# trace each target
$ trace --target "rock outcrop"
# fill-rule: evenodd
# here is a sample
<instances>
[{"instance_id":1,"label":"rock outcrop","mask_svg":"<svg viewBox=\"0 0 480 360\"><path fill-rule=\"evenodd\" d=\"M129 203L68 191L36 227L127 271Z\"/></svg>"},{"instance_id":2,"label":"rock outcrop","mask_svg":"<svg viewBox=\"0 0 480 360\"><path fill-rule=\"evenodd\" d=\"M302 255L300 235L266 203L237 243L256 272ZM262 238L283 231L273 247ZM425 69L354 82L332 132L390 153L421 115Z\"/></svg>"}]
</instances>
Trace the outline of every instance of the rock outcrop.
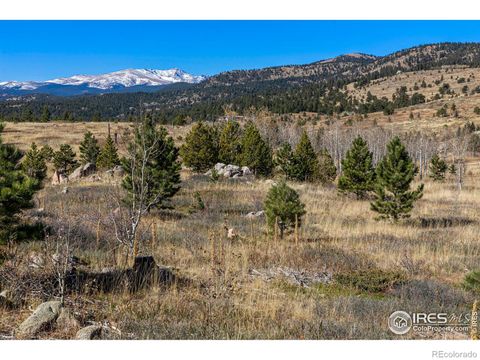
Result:
<instances>
[{"instance_id":1,"label":"rock outcrop","mask_svg":"<svg viewBox=\"0 0 480 360\"><path fill-rule=\"evenodd\" d=\"M83 165L82 165L77 168L69 175L68 180L71 181L76 181L89 176L95 173L96 169L96 168L95 164L91 163L87 163Z\"/></svg>"},{"instance_id":2,"label":"rock outcrop","mask_svg":"<svg viewBox=\"0 0 480 360\"><path fill-rule=\"evenodd\" d=\"M48 330L54 323L59 316L61 311L62 306L60 301L51 301L40 304L36 309L19 327L17 332L17 336L24 338L31 338L36 336L42 331Z\"/></svg>"},{"instance_id":3,"label":"rock outcrop","mask_svg":"<svg viewBox=\"0 0 480 360\"><path fill-rule=\"evenodd\" d=\"M240 167L236 165L228 164L228 165L221 163L217 163L212 170L206 171L205 175L209 176L213 176L214 171L220 176L227 178L238 178L248 176L252 176L253 172L249 168L245 166L244 167Z\"/></svg>"},{"instance_id":4,"label":"rock outcrop","mask_svg":"<svg viewBox=\"0 0 480 360\"><path fill-rule=\"evenodd\" d=\"M103 327L100 325L90 325L79 330L76 334L75 339L80 340L90 340L101 339L102 337Z\"/></svg>"}]
</instances>

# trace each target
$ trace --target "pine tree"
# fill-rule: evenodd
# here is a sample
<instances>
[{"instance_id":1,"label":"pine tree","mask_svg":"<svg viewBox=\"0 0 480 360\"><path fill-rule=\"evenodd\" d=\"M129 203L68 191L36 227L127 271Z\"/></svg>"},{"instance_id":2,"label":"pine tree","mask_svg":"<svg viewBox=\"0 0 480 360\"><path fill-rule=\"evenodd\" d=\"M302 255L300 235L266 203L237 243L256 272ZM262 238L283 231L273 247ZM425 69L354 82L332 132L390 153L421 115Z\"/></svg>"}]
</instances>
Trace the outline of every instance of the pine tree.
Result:
<instances>
[{"instance_id":1,"label":"pine tree","mask_svg":"<svg viewBox=\"0 0 480 360\"><path fill-rule=\"evenodd\" d=\"M347 152L344 159L342 161L342 174L339 179L338 184L339 191L345 193L351 193L355 194L357 198L364 198L367 192L373 191L375 182L375 170L373 164L373 154L369 151L368 146L364 139L359 136L353 140L351 148Z\"/></svg>"},{"instance_id":2,"label":"pine tree","mask_svg":"<svg viewBox=\"0 0 480 360\"><path fill-rule=\"evenodd\" d=\"M448 167L446 163L443 159L441 159L436 153L431 159L429 167L429 176L435 181L442 181L445 179L445 175L448 168Z\"/></svg>"},{"instance_id":3,"label":"pine tree","mask_svg":"<svg viewBox=\"0 0 480 360\"><path fill-rule=\"evenodd\" d=\"M203 122L197 122L186 136L185 142L181 148L180 152L184 163L196 172L202 172L209 169L219 161L219 141L218 132L216 128Z\"/></svg>"},{"instance_id":4,"label":"pine tree","mask_svg":"<svg viewBox=\"0 0 480 360\"><path fill-rule=\"evenodd\" d=\"M380 214L379 218L397 221L402 218L409 217L409 213L413 208L414 202L422 197L423 193L423 183L415 191L410 191L410 186L416 174L417 170L413 162L405 148L398 137L394 137L387 146L387 153L377 167L376 172L377 179L376 183L375 192L376 199L371 204L371 209Z\"/></svg>"},{"instance_id":5,"label":"pine tree","mask_svg":"<svg viewBox=\"0 0 480 360\"><path fill-rule=\"evenodd\" d=\"M285 177L290 178L290 174L292 173L293 159L293 154L291 146L289 143L285 143L278 149L275 155L274 163L278 168L279 170Z\"/></svg>"},{"instance_id":6,"label":"pine tree","mask_svg":"<svg viewBox=\"0 0 480 360\"><path fill-rule=\"evenodd\" d=\"M325 148L320 151L318 156L319 162L319 175L318 179L322 184L326 184L331 183L335 180L337 170L332 157L326 148Z\"/></svg>"},{"instance_id":7,"label":"pine tree","mask_svg":"<svg viewBox=\"0 0 480 360\"><path fill-rule=\"evenodd\" d=\"M10 239L15 239L15 229L18 219L16 216L22 209L31 207L33 205L31 201L35 191L38 187L38 181L26 175L21 166L18 166L22 155L15 147L3 144L0 136L0 243L4 243ZM0 134L4 128L0 123Z\"/></svg>"},{"instance_id":8,"label":"pine tree","mask_svg":"<svg viewBox=\"0 0 480 360\"><path fill-rule=\"evenodd\" d=\"M22 166L25 172L29 177L37 180L40 182L45 178L47 170L46 160L42 152L35 143L32 143L30 149L28 150L22 163Z\"/></svg>"},{"instance_id":9,"label":"pine tree","mask_svg":"<svg viewBox=\"0 0 480 360\"><path fill-rule=\"evenodd\" d=\"M307 134L304 131L296 147L292 159L292 164L290 167L289 178L299 181L306 181L313 182L319 180L320 176L320 166L319 161L311 143Z\"/></svg>"},{"instance_id":10,"label":"pine tree","mask_svg":"<svg viewBox=\"0 0 480 360\"><path fill-rule=\"evenodd\" d=\"M51 161L52 157L53 159L54 152L52 148L47 144L42 147L40 151L41 155L44 159L47 162Z\"/></svg>"},{"instance_id":11,"label":"pine tree","mask_svg":"<svg viewBox=\"0 0 480 360\"><path fill-rule=\"evenodd\" d=\"M267 143L261 136L255 125L250 121L245 126L241 142L242 152L240 156L240 162L241 166L247 166L257 175L267 176L271 174L273 167L272 151L270 147Z\"/></svg>"},{"instance_id":12,"label":"pine tree","mask_svg":"<svg viewBox=\"0 0 480 360\"><path fill-rule=\"evenodd\" d=\"M219 161L226 164L234 164L238 163L238 157L241 152L241 146L240 141L241 135L241 131L239 123L234 121L228 121L223 127L219 139Z\"/></svg>"},{"instance_id":13,"label":"pine tree","mask_svg":"<svg viewBox=\"0 0 480 360\"><path fill-rule=\"evenodd\" d=\"M51 119L51 114L47 106L45 105L43 108L40 120L42 122L49 122Z\"/></svg>"},{"instance_id":14,"label":"pine tree","mask_svg":"<svg viewBox=\"0 0 480 360\"><path fill-rule=\"evenodd\" d=\"M106 141L97 158L97 164L98 168L105 170L107 169L111 169L116 166L120 164L120 160L118 154L117 149L111 136L108 134Z\"/></svg>"},{"instance_id":15,"label":"pine tree","mask_svg":"<svg viewBox=\"0 0 480 360\"><path fill-rule=\"evenodd\" d=\"M180 188L180 174L181 164L178 160L178 149L175 147L173 139L169 136L167 130L163 127L156 129L154 124L150 121L146 121L136 129L134 141L128 147L128 156L122 159L122 166L124 167L126 175L122 184L127 191L128 195L127 201L130 202L134 199L138 201L141 197L145 206L140 211L148 211L152 208L165 208L168 204L168 200L176 194Z\"/></svg>"},{"instance_id":16,"label":"pine tree","mask_svg":"<svg viewBox=\"0 0 480 360\"><path fill-rule=\"evenodd\" d=\"M97 159L99 155L100 151L97 140L93 134L89 130L84 134L84 138L79 147L80 153L81 164L91 163L96 165Z\"/></svg>"},{"instance_id":17,"label":"pine tree","mask_svg":"<svg viewBox=\"0 0 480 360\"><path fill-rule=\"evenodd\" d=\"M284 231L295 226L296 220L299 227L301 223L301 217L306 213L304 204L300 201L298 193L287 185L286 182L282 181L277 185L273 185L268 192L264 205L267 222L270 228L273 228L277 225L280 230L280 237L283 238Z\"/></svg>"},{"instance_id":18,"label":"pine tree","mask_svg":"<svg viewBox=\"0 0 480 360\"><path fill-rule=\"evenodd\" d=\"M78 163L75 159L76 154L73 150L70 145L66 144L60 145L60 149L53 154L53 164L58 174L68 175L74 170Z\"/></svg>"}]
</instances>

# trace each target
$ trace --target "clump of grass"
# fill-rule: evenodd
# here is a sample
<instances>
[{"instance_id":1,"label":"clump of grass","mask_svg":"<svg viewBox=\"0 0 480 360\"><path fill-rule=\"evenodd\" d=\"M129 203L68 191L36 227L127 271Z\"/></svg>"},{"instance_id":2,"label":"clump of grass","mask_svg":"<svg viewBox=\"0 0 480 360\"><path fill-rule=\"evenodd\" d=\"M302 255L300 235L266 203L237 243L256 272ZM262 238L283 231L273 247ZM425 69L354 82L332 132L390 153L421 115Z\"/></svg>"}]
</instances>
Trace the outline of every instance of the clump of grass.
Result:
<instances>
[{"instance_id":1,"label":"clump of grass","mask_svg":"<svg viewBox=\"0 0 480 360\"><path fill-rule=\"evenodd\" d=\"M392 271L385 271L378 269L370 269L368 270L360 270L358 271L341 273L334 276L335 281L339 284L353 288L362 291L370 293L383 293L395 285L400 285L406 281L406 277L404 273Z\"/></svg>"},{"instance_id":2,"label":"clump of grass","mask_svg":"<svg viewBox=\"0 0 480 360\"><path fill-rule=\"evenodd\" d=\"M464 279L462 284L465 290L471 291L476 293L480 293L480 270L474 270L465 275Z\"/></svg>"}]
</instances>

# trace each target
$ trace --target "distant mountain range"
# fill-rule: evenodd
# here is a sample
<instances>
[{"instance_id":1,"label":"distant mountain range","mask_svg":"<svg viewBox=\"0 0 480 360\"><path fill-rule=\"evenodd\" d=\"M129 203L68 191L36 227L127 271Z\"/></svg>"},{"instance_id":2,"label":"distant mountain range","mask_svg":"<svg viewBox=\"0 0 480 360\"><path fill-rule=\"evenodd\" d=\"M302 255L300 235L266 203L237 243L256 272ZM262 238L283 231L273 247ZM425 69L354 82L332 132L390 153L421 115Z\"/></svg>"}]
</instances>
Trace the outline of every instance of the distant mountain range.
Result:
<instances>
[{"instance_id":1,"label":"distant mountain range","mask_svg":"<svg viewBox=\"0 0 480 360\"><path fill-rule=\"evenodd\" d=\"M145 110L155 119L160 122L182 121L186 119L201 120L213 120L224 114L224 109L228 108L240 114L255 109L265 109L278 114L309 112L331 115L335 113L361 111L366 106L372 111L388 104L360 104L364 100L352 98L345 90L347 84L362 87L379 78L392 77L400 73L437 69L447 66L480 67L480 43L439 43L418 46L398 51L385 56L377 56L360 53L352 53L301 65L286 65L247 70L228 71L207 77L190 75L178 69L164 70L126 70L98 76L79 76L42 82L0 83L0 118L28 121L39 118L47 107L53 119L85 120L96 119L127 119ZM66 96L87 94L91 96Z\"/></svg>"},{"instance_id":2,"label":"distant mountain range","mask_svg":"<svg viewBox=\"0 0 480 360\"><path fill-rule=\"evenodd\" d=\"M70 77L54 79L40 82L31 81L21 82L14 81L8 82L0 82L0 95L7 96L17 96L35 94L46 94L60 96L69 96L87 94L96 94L126 92L149 92L156 91L163 86L176 83L199 83L207 78L204 76L198 76L187 73L182 70L174 68L166 70L142 69L129 69L98 75L77 75Z\"/></svg>"}]
</instances>

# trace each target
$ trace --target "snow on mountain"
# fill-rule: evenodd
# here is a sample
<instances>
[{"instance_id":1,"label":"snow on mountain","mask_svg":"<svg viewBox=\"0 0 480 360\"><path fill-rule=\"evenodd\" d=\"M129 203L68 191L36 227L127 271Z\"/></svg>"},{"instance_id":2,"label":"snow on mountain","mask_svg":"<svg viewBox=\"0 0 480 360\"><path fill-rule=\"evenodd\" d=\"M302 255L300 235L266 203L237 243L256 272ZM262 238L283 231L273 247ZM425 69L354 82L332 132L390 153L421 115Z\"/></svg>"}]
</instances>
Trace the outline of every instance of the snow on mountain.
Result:
<instances>
[{"instance_id":1,"label":"snow on mountain","mask_svg":"<svg viewBox=\"0 0 480 360\"><path fill-rule=\"evenodd\" d=\"M206 78L203 76L195 76L187 73L179 69L160 70L146 69L128 69L110 73L98 75L78 75L67 78L62 78L45 81L49 83L64 85L86 85L89 87L101 89L110 89L116 86L122 86L127 87L143 85L148 86L157 86L180 82L193 83L198 83Z\"/></svg>"},{"instance_id":2,"label":"snow on mountain","mask_svg":"<svg viewBox=\"0 0 480 360\"><path fill-rule=\"evenodd\" d=\"M166 70L142 69L129 69L98 75L77 75L70 77L54 79L41 82L35 82L31 81L23 82L12 81L8 82L0 82L0 89L9 90L35 90L50 85L81 86L89 88L107 90L120 87L145 86L158 86L181 82L190 83L197 83L206 79L206 76L198 76L187 73L180 69L175 68Z\"/></svg>"}]
</instances>

